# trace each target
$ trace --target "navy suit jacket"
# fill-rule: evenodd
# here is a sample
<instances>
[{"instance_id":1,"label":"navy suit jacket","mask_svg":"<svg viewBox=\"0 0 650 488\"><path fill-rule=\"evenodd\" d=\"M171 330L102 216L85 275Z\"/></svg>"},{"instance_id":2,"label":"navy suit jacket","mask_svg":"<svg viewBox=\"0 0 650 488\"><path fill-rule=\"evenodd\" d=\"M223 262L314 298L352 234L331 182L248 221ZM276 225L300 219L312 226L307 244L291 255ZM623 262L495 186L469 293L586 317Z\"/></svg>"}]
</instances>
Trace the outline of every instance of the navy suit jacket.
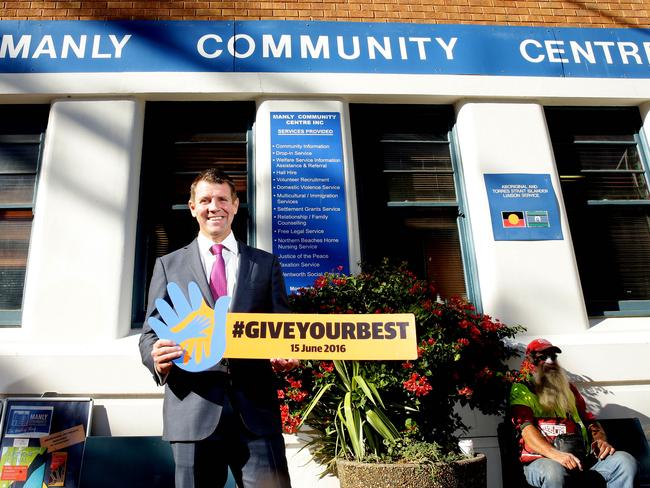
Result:
<instances>
[{"instance_id":1,"label":"navy suit jacket","mask_svg":"<svg viewBox=\"0 0 650 488\"><path fill-rule=\"evenodd\" d=\"M229 364L229 375L207 372L189 373L173 365L166 379L163 409L163 439L170 441L196 441L204 439L215 431L221 414L224 396L228 390L233 407L240 413L244 425L253 433L259 435L268 435L281 432L281 425L275 380L269 360L254 360L230 359ZM237 283L230 308L230 312L269 313L285 313L289 311L284 280L278 259L272 254L246 245L238 241L239 251L239 265ZM189 245L156 260L149 291L149 298L145 322L140 340L140 350L143 362L159 384L151 354L152 346L159 339L147 322L150 316L159 316L155 308L155 298L164 298L169 302L167 287L168 282L176 282L186 293L188 282L193 281L199 285L206 303L213 307L214 303L200 257L197 241L193 240Z\"/></svg>"}]
</instances>

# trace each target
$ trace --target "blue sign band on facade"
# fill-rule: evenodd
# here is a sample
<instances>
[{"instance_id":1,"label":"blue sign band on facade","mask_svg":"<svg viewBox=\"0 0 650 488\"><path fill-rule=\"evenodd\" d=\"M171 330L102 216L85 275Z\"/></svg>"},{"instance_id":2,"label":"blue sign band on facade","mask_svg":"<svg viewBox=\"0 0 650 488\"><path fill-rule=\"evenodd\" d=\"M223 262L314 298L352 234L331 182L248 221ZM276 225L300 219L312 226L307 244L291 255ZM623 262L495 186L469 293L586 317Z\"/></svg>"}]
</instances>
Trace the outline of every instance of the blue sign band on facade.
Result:
<instances>
[{"instance_id":1,"label":"blue sign band on facade","mask_svg":"<svg viewBox=\"0 0 650 488\"><path fill-rule=\"evenodd\" d=\"M344 164L340 112L271 112L272 232L273 252L277 255L282 265L287 288L292 292L302 287L311 286L317 277L328 272L349 273L349 256Z\"/></svg>"},{"instance_id":2,"label":"blue sign band on facade","mask_svg":"<svg viewBox=\"0 0 650 488\"><path fill-rule=\"evenodd\" d=\"M484 174L484 178L491 216L494 240L563 240L558 203L549 174Z\"/></svg>"},{"instance_id":3,"label":"blue sign band on facade","mask_svg":"<svg viewBox=\"0 0 650 488\"><path fill-rule=\"evenodd\" d=\"M269 21L0 21L0 73L145 72L219 72L368 73L621 78L650 78L650 29L557 28L468 25L335 22Z\"/></svg>"}]
</instances>

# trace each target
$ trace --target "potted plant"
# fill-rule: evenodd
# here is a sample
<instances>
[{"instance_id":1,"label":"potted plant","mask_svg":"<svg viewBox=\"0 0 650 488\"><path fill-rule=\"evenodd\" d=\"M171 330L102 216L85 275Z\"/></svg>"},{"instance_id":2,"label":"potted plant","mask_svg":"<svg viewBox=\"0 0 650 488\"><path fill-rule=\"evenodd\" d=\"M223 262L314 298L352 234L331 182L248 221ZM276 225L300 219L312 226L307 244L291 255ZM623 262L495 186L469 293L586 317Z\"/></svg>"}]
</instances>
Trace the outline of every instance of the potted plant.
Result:
<instances>
[{"instance_id":1,"label":"potted plant","mask_svg":"<svg viewBox=\"0 0 650 488\"><path fill-rule=\"evenodd\" d=\"M295 432L305 421L316 432L311 445L315 458L331 472L337 472L343 486L394 486L398 483L405 486L485 486L485 458L467 459L458 453L458 433L468 432L455 408L457 403L475 408L486 414L502 414L510 383L516 372L509 369L505 362L518 353L505 341L524 329L519 326L510 327L476 310L472 304L457 298L441 300L429 283L419 279L402 264L393 266L386 259L376 266L365 268L357 275L329 273L319 277L311 288L301 289L289 299L295 313L414 313L416 321L418 344L418 358L410 361L303 361L300 368L282 376L282 387L278 392L285 432ZM387 463L400 465L409 481L387 481ZM355 463L362 463L369 474L361 475Z\"/></svg>"}]
</instances>

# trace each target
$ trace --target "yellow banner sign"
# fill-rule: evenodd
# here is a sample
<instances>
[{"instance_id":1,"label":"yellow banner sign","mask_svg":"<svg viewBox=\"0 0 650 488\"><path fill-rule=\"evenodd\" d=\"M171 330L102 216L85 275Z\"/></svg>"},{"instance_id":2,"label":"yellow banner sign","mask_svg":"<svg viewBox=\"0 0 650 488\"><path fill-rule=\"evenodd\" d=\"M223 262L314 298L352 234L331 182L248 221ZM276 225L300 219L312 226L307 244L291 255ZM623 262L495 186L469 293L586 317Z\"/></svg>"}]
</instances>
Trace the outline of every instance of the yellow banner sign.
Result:
<instances>
[{"instance_id":1,"label":"yellow banner sign","mask_svg":"<svg viewBox=\"0 0 650 488\"><path fill-rule=\"evenodd\" d=\"M417 358L415 319L413 314L280 314L250 313L228 313L226 319L226 347L223 356L227 358L272 358L374 360L404 360Z\"/></svg>"},{"instance_id":2,"label":"yellow banner sign","mask_svg":"<svg viewBox=\"0 0 650 488\"><path fill-rule=\"evenodd\" d=\"M215 303L214 309L209 307L203 298L198 285L193 282L188 284L187 297L179 286L172 282L167 287L171 304L161 297L155 301L160 316L149 316L148 323L159 338L173 341L182 347L184 354L174 361L177 366L189 372L205 371L214 366L223 358L267 359L272 358L374 360L404 360L417 358L415 319L413 314L284 314L262 313L228 313L230 297L222 296Z\"/></svg>"}]
</instances>

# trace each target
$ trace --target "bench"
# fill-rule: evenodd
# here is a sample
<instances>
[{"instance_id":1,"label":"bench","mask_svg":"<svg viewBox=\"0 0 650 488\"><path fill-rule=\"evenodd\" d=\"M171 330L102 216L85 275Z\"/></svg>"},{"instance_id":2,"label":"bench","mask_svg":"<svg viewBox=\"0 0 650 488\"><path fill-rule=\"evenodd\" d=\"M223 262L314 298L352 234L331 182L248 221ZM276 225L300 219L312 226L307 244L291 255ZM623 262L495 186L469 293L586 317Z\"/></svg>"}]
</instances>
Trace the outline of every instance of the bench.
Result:
<instances>
[{"instance_id":1,"label":"bench","mask_svg":"<svg viewBox=\"0 0 650 488\"><path fill-rule=\"evenodd\" d=\"M626 418L624 419L603 419L599 421L606 433L609 441L616 449L625 451L633 455L639 464L638 487L650 487L650 448L638 418ZM498 426L497 431L501 460L503 488L526 488L530 486L525 480L522 467L518 459L518 447L514 429L509 421L505 421Z\"/></svg>"},{"instance_id":2,"label":"bench","mask_svg":"<svg viewBox=\"0 0 650 488\"><path fill-rule=\"evenodd\" d=\"M122 488L174 488L174 463L171 448L169 443L156 436L128 437L90 436L86 441L81 472L80 488L114 488L118 486ZM235 482L231 474L225 488L235 488Z\"/></svg>"}]
</instances>

